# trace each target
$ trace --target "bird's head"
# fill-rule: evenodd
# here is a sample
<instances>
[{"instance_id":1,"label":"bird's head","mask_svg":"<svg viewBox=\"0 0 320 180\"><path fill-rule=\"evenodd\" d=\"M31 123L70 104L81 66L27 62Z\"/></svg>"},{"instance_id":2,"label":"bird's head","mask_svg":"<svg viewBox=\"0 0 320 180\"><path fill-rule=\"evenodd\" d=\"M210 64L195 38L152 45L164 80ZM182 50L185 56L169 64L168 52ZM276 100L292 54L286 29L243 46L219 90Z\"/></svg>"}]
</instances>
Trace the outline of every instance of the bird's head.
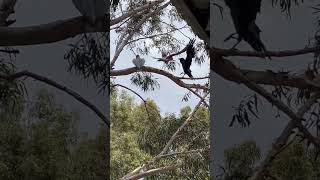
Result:
<instances>
[{"instance_id":1,"label":"bird's head","mask_svg":"<svg viewBox=\"0 0 320 180\"><path fill-rule=\"evenodd\" d=\"M180 61L184 61L186 59L182 58L179 58Z\"/></svg>"},{"instance_id":2,"label":"bird's head","mask_svg":"<svg viewBox=\"0 0 320 180\"><path fill-rule=\"evenodd\" d=\"M136 55L136 58L139 59L141 57L138 55Z\"/></svg>"}]
</instances>

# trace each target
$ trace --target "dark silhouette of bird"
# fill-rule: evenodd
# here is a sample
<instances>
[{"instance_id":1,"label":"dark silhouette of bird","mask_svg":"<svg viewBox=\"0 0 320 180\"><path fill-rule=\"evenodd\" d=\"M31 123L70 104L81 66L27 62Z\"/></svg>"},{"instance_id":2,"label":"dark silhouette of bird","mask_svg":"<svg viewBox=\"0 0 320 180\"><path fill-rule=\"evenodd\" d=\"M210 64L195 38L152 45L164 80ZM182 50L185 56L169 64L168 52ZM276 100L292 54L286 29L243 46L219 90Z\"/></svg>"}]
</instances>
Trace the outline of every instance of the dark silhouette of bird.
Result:
<instances>
[{"instance_id":1,"label":"dark silhouette of bird","mask_svg":"<svg viewBox=\"0 0 320 180\"><path fill-rule=\"evenodd\" d=\"M247 42L255 51L260 52L265 52L266 50L265 46L261 40L260 38L260 34L261 30L260 29L255 22L258 13L260 13L261 7L261 0L225 0L225 4L229 7L234 26L236 30L236 33L231 34L230 36L225 39L225 41L226 41L232 38L236 38L233 36L238 33L237 42L232 48L234 48L243 40Z\"/></svg>"},{"instance_id":2,"label":"dark silhouette of bird","mask_svg":"<svg viewBox=\"0 0 320 180\"><path fill-rule=\"evenodd\" d=\"M192 60L195 56L195 50L193 46L193 45L195 41L195 39L191 40L188 44L186 48L186 53L187 55L185 59L183 58L179 58L181 64L185 74L186 74L191 78L193 78L190 68L191 64L192 64Z\"/></svg>"}]
</instances>

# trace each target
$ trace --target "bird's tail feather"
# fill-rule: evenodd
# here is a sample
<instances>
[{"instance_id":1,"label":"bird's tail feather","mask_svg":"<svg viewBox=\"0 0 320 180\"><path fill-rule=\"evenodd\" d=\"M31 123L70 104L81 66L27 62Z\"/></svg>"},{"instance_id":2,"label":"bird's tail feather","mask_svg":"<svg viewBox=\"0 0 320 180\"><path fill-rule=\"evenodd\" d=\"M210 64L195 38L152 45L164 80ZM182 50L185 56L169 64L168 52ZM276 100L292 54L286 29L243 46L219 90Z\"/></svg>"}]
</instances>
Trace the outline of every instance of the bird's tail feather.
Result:
<instances>
[{"instance_id":1,"label":"bird's tail feather","mask_svg":"<svg viewBox=\"0 0 320 180\"><path fill-rule=\"evenodd\" d=\"M193 77L191 73L191 70L190 70L184 73L186 73L190 78L194 78Z\"/></svg>"},{"instance_id":2,"label":"bird's tail feather","mask_svg":"<svg viewBox=\"0 0 320 180\"><path fill-rule=\"evenodd\" d=\"M260 33L261 31L258 26L254 23L249 27L249 31L246 36L245 39L255 51L260 52L267 52L267 50L265 46L261 40L260 37ZM270 59L272 58L268 56L269 60Z\"/></svg>"}]
</instances>

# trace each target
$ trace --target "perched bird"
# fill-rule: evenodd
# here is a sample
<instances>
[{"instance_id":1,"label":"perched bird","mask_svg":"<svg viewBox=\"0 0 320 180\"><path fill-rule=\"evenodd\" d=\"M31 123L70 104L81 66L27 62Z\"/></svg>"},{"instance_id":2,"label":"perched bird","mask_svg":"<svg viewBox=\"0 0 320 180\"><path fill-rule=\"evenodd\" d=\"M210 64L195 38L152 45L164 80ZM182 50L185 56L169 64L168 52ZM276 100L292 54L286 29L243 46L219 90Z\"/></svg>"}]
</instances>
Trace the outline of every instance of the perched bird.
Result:
<instances>
[{"instance_id":1,"label":"perched bird","mask_svg":"<svg viewBox=\"0 0 320 180\"><path fill-rule=\"evenodd\" d=\"M139 55L136 55L136 59L135 57L132 61L135 66L139 68L141 68L143 65L144 67L145 61L142 57L141 59Z\"/></svg>"},{"instance_id":2,"label":"perched bird","mask_svg":"<svg viewBox=\"0 0 320 180\"><path fill-rule=\"evenodd\" d=\"M186 59L182 58L179 58L181 64L185 74L187 74L190 78L194 78L193 77L191 73L190 67L192 62L192 60L195 56L195 50L193 46L193 45L195 41L194 39L190 41L186 48L186 55L187 53Z\"/></svg>"},{"instance_id":3,"label":"perched bird","mask_svg":"<svg viewBox=\"0 0 320 180\"><path fill-rule=\"evenodd\" d=\"M237 42L232 48L234 48L243 40L247 42L255 51L261 52L265 52L266 50L265 46L262 42L260 38L260 34L261 30L260 29L255 22L258 13L260 13L261 5L261 0L225 0L225 4L229 7L234 26L236 30L236 33L231 34L230 36L225 39L225 41L235 37L233 36L238 33Z\"/></svg>"},{"instance_id":4,"label":"perched bird","mask_svg":"<svg viewBox=\"0 0 320 180\"><path fill-rule=\"evenodd\" d=\"M89 19L92 24L96 23L97 19L100 17L105 17L107 13L108 9L108 5L107 0L72 0L73 3L80 13L85 17Z\"/></svg>"},{"instance_id":5,"label":"perched bird","mask_svg":"<svg viewBox=\"0 0 320 180\"><path fill-rule=\"evenodd\" d=\"M170 63L168 62L173 60L173 59L172 55L168 55L168 53L164 51L162 51L162 57L161 58L157 58L153 57L154 59L158 59L158 61L161 61L166 63L166 64Z\"/></svg>"}]
</instances>

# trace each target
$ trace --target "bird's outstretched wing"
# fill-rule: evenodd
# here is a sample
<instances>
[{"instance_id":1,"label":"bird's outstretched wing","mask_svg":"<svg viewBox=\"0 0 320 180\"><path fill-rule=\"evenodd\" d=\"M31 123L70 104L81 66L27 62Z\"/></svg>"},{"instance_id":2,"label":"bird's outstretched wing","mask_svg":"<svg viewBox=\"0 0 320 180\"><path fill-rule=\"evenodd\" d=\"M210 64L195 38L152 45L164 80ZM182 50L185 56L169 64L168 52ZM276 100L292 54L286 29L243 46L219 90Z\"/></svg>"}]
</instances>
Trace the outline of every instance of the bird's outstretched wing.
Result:
<instances>
[{"instance_id":1,"label":"bird's outstretched wing","mask_svg":"<svg viewBox=\"0 0 320 180\"><path fill-rule=\"evenodd\" d=\"M192 60L195 56L195 50L193 46L195 41L195 39L192 39L188 44L186 48L187 48L186 51L187 56L186 57L185 61L187 69L189 69L191 65L192 61Z\"/></svg>"}]
</instances>

